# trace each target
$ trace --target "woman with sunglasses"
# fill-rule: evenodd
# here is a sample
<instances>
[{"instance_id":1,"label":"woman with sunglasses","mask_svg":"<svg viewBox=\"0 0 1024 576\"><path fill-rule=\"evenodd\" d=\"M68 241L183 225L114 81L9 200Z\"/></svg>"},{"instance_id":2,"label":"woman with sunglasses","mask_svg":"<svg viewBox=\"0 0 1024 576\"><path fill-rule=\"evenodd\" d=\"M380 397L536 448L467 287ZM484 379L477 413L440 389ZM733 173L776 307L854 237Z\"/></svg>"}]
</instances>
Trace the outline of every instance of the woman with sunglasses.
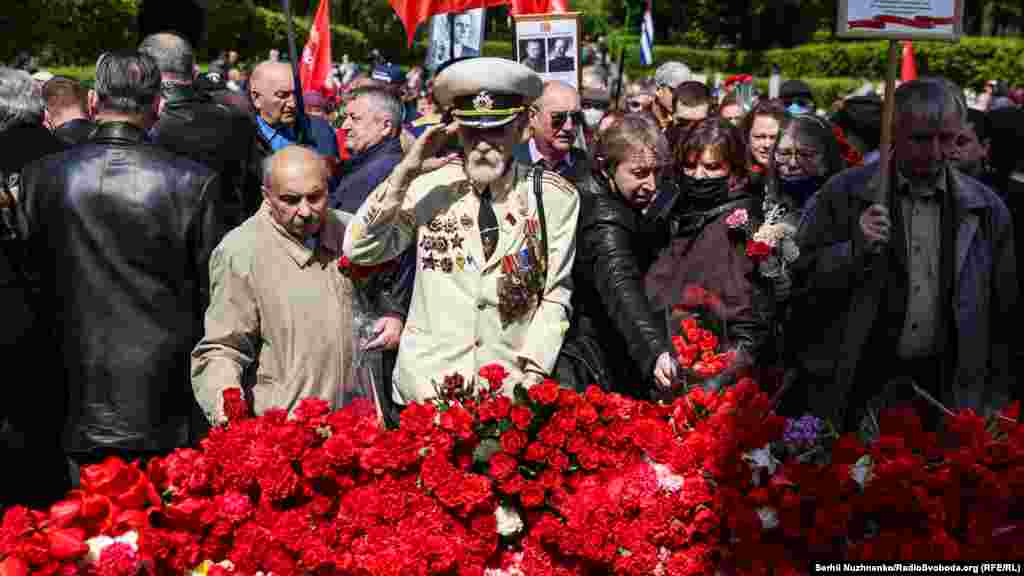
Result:
<instances>
[{"instance_id":1,"label":"woman with sunglasses","mask_svg":"<svg viewBox=\"0 0 1024 576\"><path fill-rule=\"evenodd\" d=\"M733 382L737 373L753 366L769 333L774 306L769 285L757 274L754 261L747 255L745 234L734 228L735 220L743 214L748 222L757 222L760 218L760 199L750 193L741 134L734 126L717 116L698 122L684 142L676 145L673 156L679 181L679 191L665 213L655 218L663 234L659 252L645 278L645 289L654 309L664 311L682 302L689 291L696 288L713 295L720 304L714 311L725 328L720 335L721 350L735 353L735 361L726 371L706 381L705 386L713 390Z\"/></svg>"},{"instance_id":2,"label":"woman with sunglasses","mask_svg":"<svg viewBox=\"0 0 1024 576\"><path fill-rule=\"evenodd\" d=\"M577 251L573 274L575 289L572 300L574 315L557 364L557 377L563 385L582 390L594 382L605 389L647 398L656 390L666 390L671 387L677 370L661 317L653 314L643 290L643 275L651 261L646 242L642 240L643 212L657 192L668 156L667 142L655 123L640 115L627 115L611 126L597 141L595 147L595 166L590 194L581 194L581 208L577 229Z\"/></svg>"}]
</instances>

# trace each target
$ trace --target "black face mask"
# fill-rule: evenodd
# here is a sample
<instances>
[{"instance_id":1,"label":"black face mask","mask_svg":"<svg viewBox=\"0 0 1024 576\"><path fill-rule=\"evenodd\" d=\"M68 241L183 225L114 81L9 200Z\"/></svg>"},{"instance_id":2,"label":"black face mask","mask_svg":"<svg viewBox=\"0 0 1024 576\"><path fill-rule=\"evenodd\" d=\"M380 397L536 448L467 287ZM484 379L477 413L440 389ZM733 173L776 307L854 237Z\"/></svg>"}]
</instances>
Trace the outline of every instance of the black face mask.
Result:
<instances>
[{"instance_id":1,"label":"black face mask","mask_svg":"<svg viewBox=\"0 0 1024 576\"><path fill-rule=\"evenodd\" d=\"M825 180L819 176L803 176L801 177L789 178L779 177L779 190L782 195L793 199L796 204L795 208L802 208L809 198L820 189Z\"/></svg>"},{"instance_id":2,"label":"black face mask","mask_svg":"<svg viewBox=\"0 0 1024 576\"><path fill-rule=\"evenodd\" d=\"M724 201L728 197L729 183L729 176L713 177L700 179L684 174L682 178L683 194L695 208L700 209L709 208Z\"/></svg>"}]
</instances>

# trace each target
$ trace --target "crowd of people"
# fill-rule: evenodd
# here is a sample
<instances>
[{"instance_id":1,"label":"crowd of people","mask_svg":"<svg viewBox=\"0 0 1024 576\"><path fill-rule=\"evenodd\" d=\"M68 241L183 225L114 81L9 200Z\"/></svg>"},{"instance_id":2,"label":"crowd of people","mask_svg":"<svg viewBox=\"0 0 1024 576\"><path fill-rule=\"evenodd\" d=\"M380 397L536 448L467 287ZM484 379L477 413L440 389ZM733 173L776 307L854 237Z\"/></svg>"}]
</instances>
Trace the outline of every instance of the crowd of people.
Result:
<instances>
[{"instance_id":1,"label":"crowd of people","mask_svg":"<svg viewBox=\"0 0 1024 576\"><path fill-rule=\"evenodd\" d=\"M1019 92L997 83L971 107L962 89L944 78L922 78L898 86L891 150L880 150L881 97L863 91L819 112L810 86L796 78L782 84L777 99L741 91L742 80L717 87L698 80L683 62L665 62L649 77L623 81L597 47L588 47L582 86L540 79L527 62L474 57L454 59L431 75L377 60L362 71L345 56L325 90L297 94L292 67L275 53L243 74L237 52L227 51L199 75L190 43L173 32L148 36L135 51L102 54L91 90L72 79L0 67L0 207L3 213L0 344L11 391L0 412L2 456L10 468L31 473L0 478L0 503L46 504L77 482L77 468L112 455L141 460L196 442L224 419L223 392L240 388L255 412L294 407L307 396L341 407L363 351L381 351L383 368L371 394L383 424L396 426L406 405L432 399L454 374L475 387L480 368L498 362L506 371L504 394L552 378L580 392L590 386L651 400L667 400L695 385L717 390L751 374L774 393L780 413L815 414L842 430L861 430L878 407L911 402L929 427L939 427L943 407L991 412L1018 398L1021 348L1015 336L1024 158L1015 144L1024 124ZM669 319L701 298L700 321L718 327L717 346L730 362L708 378L683 365ZM354 337L357 302L369 302L374 314L372 338ZM881 155L891 158L891 181L881 183Z\"/></svg>"}]
</instances>

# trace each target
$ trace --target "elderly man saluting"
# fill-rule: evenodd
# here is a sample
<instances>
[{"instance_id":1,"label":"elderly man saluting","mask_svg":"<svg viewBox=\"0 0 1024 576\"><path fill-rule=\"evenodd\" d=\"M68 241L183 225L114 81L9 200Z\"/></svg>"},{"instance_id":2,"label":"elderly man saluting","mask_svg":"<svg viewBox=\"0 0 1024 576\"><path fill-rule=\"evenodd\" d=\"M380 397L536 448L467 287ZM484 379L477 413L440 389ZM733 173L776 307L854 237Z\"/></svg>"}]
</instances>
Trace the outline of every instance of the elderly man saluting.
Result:
<instances>
[{"instance_id":1,"label":"elderly man saluting","mask_svg":"<svg viewBox=\"0 0 1024 576\"><path fill-rule=\"evenodd\" d=\"M458 374L473 383L480 367L498 362L510 372L504 392L510 394L518 381L528 385L541 381L552 369L568 323L579 199L574 187L558 175L513 162L512 148L524 139L528 120L525 111L543 90L540 76L521 64L498 58L476 58L453 63L435 79L435 94L441 106L453 108L454 123L431 127L419 138L388 179L370 195L345 233L345 252L354 263L367 265L390 260L416 241L417 263L412 306L402 335L395 377L394 400L400 405L431 398L446 375ZM462 156L435 157L447 139L457 132L463 144Z\"/></svg>"},{"instance_id":2,"label":"elderly man saluting","mask_svg":"<svg viewBox=\"0 0 1024 576\"><path fill-rule=\"evenodd\" d=\"M328 170L326 162L312 149L289 145L268 158L264 170L264 203L257 213L227 235L215 250L210 263L211 303L205 317L205 336L192 353L192 382L195 395L208 419L215 424L224 420L222 393L229 388L243 388L257 415L271 408L293 409L303 397L319 397L336 407L343 386L350 382L353 349L351 296L354 286L338 267L345 225L339 213L327 210ZM379 321L378 332L389 323L399 321L387 316Z\"/></svg>"}]
</instances>

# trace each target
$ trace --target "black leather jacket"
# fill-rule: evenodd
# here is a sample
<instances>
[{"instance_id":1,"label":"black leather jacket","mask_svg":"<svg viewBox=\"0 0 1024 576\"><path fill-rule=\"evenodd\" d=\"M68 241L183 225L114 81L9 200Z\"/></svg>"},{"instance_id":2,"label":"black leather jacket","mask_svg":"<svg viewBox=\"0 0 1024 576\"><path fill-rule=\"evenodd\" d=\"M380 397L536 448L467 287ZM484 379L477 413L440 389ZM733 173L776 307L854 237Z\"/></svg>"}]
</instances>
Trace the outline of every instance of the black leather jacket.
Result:
<instances>
[{"instance_id":1,"label":"black leather jacket","mask_svg":"<svg viewBox=\"0 0 1024 576\"><path fill-rule=\"evenodd\" d=\"M69 452L83 452L100 446L127 450L164 451L187 444L193 398L189 378L189 352L202 334L202 318L208 298L208 260L223 227L217 210L220 185L217 175L206 167L147 142L143 130L132 125L114 122L101 124L88 142L30 165L22 172L28 246L33 249L42 302L41 319L51 327L69 398L64 444Z\"/></svg>"},{"instance_id":2,"label":"black leather jacket","mask_svg":"<svg viewBox=\"0 0 1024 576\"><path fill-rule=\"evenodd\" d=\"M189 158L214 170L220 176L222 196L218 199L222 204L222 210L233 226L239 224L249 215L244 206L244 195L249 188L259 187L259 183L251 183L247 180L251 175L248 169L249 157L256 128L250 119L241 111L216 102L207 94L198 92L188 85L165 85L162 91L165 102L158 121L149 133L153 142L178 154Z\"/></svg>"},{"instance_id":3,"label":"black leather jacket","mask_svg":"<svg viewBox=\"0 0 1024 576\"><path fill-rule=\"evenodd\" d=\"M645 241L643 217L635 211L616 193L610 190L606 180L597 173L580 192L581 208L577 230L577 253L573 271L574 288L573 301L574 318L562 352L595 373L589 376L604 388L644 397L653 383L653 369L658 356L671 350L668 340L665 319L653 314L643 287L644 274L652 259ZM582 387L596 382L582 382Z\"/></svg>"}]
</instances>

